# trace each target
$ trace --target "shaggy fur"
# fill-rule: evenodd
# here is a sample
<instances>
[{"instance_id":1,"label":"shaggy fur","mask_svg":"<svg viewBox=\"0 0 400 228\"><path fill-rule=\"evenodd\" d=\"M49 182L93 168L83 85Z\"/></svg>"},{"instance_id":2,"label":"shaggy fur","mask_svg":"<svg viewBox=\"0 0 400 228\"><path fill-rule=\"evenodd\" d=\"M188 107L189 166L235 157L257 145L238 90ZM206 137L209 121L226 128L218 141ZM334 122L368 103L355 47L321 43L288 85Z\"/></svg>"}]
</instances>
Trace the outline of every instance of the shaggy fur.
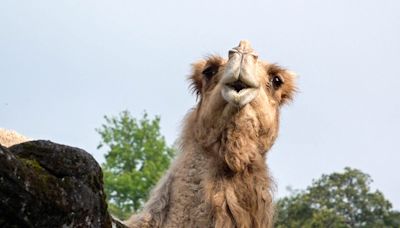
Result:
<instances>
[{"instance_id":1,"label":"shaggy fur","mask_svg":"<svg viewBox=\"0 0 400 228\"><path fill-rule=\"evenodd\" d=\"M30 141L30 139L26 137L21 135L18 133L14 131L7 130L2 128L0 128L0 143L2 146L9 147L13 146L13 145L28 141Z\"/></svg>"},{"instance_id":2,"label":"shaggy fur","mask_svg":"<svg viewBox=\"0 0 400 228\"><path fill-rule=\"evenodd\" d=\"M278 134L279 107L291 99L295 90L294 83L294 75L282 68L265 62L257 61L257 77L261 84L258 96L249 103L242 107L237 107L225 101L221 94L221 85L220 81L228 61L218 56L211 56L194 64L190 79L192 88L199 97L197 106L187 114L180 141L180 151L167 173L152 192L149 200L145 205L142 212L131 217L126 223L129 227L215 227L219 228L228 227L248 228L271 227L273 218L272 190L273 184L265 162L266 153L273 144ZM272 81L273 77L279 77L283 83L277 88Z\"/></svg>"}]
</instances>

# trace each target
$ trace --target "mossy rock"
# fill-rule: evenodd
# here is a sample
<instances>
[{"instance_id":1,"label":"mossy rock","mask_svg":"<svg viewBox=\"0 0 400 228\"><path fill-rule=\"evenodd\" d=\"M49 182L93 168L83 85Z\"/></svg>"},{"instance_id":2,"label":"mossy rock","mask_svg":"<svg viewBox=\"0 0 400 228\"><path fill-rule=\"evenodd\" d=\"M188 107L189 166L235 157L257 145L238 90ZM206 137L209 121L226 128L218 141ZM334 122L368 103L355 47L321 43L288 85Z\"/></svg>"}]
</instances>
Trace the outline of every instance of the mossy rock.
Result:
<instances>
[{"instance_id":1,"label":"mossy rock","mask_svg":"<svg viewBox=\"0 0 400 228\"><path fill-rule=\"evenodd\" d=\"M113 220L107 211L107 207L103 185L101 168L90 154L81 149L45 141L31 141L7 148L0 146L0 227L118 227L125 227Z\"/></svg>"}]
</instances>

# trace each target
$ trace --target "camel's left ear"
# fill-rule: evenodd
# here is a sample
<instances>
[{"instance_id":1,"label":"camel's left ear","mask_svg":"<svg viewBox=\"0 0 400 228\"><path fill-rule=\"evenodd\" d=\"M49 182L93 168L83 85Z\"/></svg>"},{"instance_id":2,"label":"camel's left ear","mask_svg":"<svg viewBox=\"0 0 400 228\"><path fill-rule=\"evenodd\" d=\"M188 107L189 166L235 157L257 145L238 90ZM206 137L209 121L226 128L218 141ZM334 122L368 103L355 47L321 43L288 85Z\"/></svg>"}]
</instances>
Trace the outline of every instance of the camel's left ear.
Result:
<instances>
[{"instance_id":1,"label":"camel's left ear","mask_svg":"<svg viewBox=\"0 0 400 228\"><path fill-rule=\"evenodd\" d=\"M282 75L284 82L281 89L281 102L279 103L283 104L287 103L293 100L294 94L296 93L297 89L295 83L297 76L297 75L295 72L287 70L285 70Z\"/></svg>"},{"instance_id":2,"label":"camel's left ear","mask_svg":"<svg viewBox=\"0 0 400 228\"><path fill-rule=\"evenodd\" d=\"M268 70L267 70L269 77L271 87L280 105L285 104L291 101L292 101L293 97L297 90L295 83L297 77L296 73L293 72L285 69L274 64L272 64L268 66Z\"/></svg>"}]
</instances>

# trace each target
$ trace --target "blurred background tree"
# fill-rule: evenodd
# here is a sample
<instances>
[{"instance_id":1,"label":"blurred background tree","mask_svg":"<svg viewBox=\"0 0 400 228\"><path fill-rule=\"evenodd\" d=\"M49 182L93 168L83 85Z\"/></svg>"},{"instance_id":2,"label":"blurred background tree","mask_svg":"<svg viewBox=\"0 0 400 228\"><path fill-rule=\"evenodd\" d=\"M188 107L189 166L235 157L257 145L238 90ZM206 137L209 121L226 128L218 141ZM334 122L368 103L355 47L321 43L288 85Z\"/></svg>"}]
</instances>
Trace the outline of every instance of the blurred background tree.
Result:
<instances>
[{"instance_id":1,"label":"blurred background tree","mask_svg":"<svg viewBox=\"0 0 400 228\"><path fill-rule=\"evenodd\" d=\"M98 148L106 147L105 161L102 165L104 176L104 185L108 200L109 209L111 213L121 219L125 219L133 212L137 211L147 199L150 190L157 182L169 165L171 160L174 155L174 149L167 146L165 139L160 132L160 118L149 119L146 112L141 119L137 120L127 111L123 111L116 117L104 117L106 123L96 130L100 134L101 138Z\"/></svg>"},{"instance_id":2,"label":"blurred background tree","mask_svg":"<svg viewBox=\"0 0 400 228\"><path fill-rule=\"evenodd\" d=\"M366 227L400 227L400 213L396 211L392 210L392 205L383 195L379 190L371 191L370 186L372 180L369 175L364 173L357 169L345 168L344 173L333 173L329 175L322 175L322 177L316 180L304 191L293 192L291 196L285 197L277 201L277 216L275 224L276 228L291 227Z\"/></svg>"}]
</instances>

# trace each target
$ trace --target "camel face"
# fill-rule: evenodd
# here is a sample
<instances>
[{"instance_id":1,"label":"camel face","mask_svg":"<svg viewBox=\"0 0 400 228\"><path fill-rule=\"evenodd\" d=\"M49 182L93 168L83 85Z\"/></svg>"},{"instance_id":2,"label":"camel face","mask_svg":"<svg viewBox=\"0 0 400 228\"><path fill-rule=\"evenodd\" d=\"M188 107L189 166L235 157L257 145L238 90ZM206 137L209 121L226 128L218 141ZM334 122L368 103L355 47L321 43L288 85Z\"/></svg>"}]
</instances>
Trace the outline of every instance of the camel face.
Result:
<instances>
[{"instance_id":1,"label":"camel face","mask_svg":"<svg viewBox=\"0 0 400 228\"><path fill-rule=\"evenodd\" d=\"M193 122L196 122L194 129L194 136L197 142L202 146L205 151L212 151L223 156L230 169L234 171L240 171L253 161L259 154L263 155L272 146L278 133L279 119L279 107L291 99L295 90L294 81L294 74L276 65L260 60L248 41L241 41L239 45L228 52L228 60L218 56L212 56L193 64L193 72L190 79L194 90L200 98ZM230 156L236 152L237 156Z\"/></svg>"},{"instance_id":2,"label":"camel face","mask_svg":"<svg viewBox=\"0 0 400 228\"><path fill-rule=\"evenodd\" d=\"M265 61L260 61L257 54L252 48L248 41L241 41L239 46L235 47L229 51L227 60L219 56L212 56L193 64L193 72L190 78L192 82L192 88L197 94L201 98L200 105L205 105L201 102L206 102L212 95L214 100L221 98L227 103L238 108L242 108L253 101L262 93L269 98L267 99L271 105L278 107L286 102L291 100L295 90L294 81L295 74L277 65L269 63Z\"/></svg>"}]
</instances>

